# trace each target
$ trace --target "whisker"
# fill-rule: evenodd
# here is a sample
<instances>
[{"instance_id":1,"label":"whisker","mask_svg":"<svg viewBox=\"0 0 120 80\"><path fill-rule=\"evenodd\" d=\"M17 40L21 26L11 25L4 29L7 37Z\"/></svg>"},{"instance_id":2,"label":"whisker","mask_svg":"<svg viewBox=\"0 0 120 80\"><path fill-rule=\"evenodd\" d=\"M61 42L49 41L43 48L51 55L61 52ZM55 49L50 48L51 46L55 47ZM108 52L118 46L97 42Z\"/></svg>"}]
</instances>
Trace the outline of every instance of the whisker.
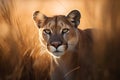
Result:
<instances>
[{"instance_id":1,"label":"whisker","mask_svg":"<svg viewBox=\"0 0 120 80\"><path fill-rule=\"evenodd\" d=\"M66 77L74 71L80 69L80 66L77 67L66 73L64 77Z\"/></svg>"}]
</instances>

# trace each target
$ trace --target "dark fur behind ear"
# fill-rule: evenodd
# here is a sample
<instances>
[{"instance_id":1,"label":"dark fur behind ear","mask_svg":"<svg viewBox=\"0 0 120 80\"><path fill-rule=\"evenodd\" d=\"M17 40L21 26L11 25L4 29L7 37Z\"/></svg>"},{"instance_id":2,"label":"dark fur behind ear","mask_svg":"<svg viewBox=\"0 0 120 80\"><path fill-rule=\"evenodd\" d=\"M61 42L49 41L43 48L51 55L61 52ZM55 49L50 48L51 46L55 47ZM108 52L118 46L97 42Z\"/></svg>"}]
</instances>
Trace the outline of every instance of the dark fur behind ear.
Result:
<instances>
[{"instance_id":1,"label":"dark fur behind ear","mask_svg":"<svg viewBox=\"0 0 120 80\"><path fill-rule=\"evenodd\" d=\"M67 16L67 17L72 23L72 25L73 23L76 28L80 23L81 14L80 13L78 10L74 10L70 12Z\"/></svg>"},{"instance_id":2,"label":"dark fur behind ear","mask_svg":"<svg viewBox=\"0 0 120 80\"><path fill-rule=\"evenodd\" d=\"M33 14L33 19L35 22L38 28L42 27L43 22L44 22L47 17L43 14L38 11L35 11Z\"/></svg>"}]
</instances>

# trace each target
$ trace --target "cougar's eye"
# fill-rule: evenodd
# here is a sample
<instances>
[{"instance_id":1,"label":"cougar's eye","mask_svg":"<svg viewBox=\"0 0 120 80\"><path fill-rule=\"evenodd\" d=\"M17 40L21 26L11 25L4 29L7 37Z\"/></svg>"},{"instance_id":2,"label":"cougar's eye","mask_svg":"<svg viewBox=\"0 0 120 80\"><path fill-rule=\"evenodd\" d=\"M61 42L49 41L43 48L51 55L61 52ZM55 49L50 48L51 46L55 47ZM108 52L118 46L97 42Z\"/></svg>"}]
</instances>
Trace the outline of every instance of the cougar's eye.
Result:
<instances>
[{"instance_id":1,"label":"cougar's eye","mask_svg":"<svg viewBox=\"0 0 120 80\"><path fill-rule=\"evenodd\" d=\"M73 20L70 22L75 23L75 21Z\"/></svg>"},{"instance_id":2,"label":"cougar's eye","mask_svg":"<svg viewBox=\"0 0 120 80\"><path fill-rule=\"evenodd\" d=\"M70 29L66 28L62 30L62 34L67 33L70 31L68 30Z\"/></svg>"},{"instance_id":3,"label":"cougar's eye","mask_svg":"<svg viewBox=\"0 0 120 80\"><path fill-rule=\"evenodd\" d=\"M48 29L44 29L44 32L47 34L51 34L51 31Z\"/></svg>"}]
</instances>

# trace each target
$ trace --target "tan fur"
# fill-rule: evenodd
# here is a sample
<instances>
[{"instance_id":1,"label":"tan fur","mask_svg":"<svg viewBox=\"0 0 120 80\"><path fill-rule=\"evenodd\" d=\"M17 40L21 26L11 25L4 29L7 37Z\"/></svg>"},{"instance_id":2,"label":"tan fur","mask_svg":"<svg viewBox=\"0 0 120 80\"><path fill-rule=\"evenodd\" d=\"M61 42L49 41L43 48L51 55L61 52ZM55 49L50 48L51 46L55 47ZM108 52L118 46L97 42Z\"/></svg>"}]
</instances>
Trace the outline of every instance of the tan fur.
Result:
<instances>
[{"instance_id":1,"label":"tan fur","mask_svg":"<svg viewBox=\"0 0 120 80\"><path fill-rule=\"evenodd\" d=\"M85 0L81 2L80 0L74 1L68 1L64 3L65 7L68 6L66 9L59 9L55 6L59 6L59 5L55 3L55 5L51 6L54 1L50 2L49 0L43 0L35 1L31 0L27 1L21 0L23 1L18 0L14 1L15 0L0 0L0 80L49 80L48 73L49 75L49 54L43 50L42 46L39 44L38 33L37 29L35 28L33 23L32 22L31 15L36 6L38 5L37 10L38 8L49 15L60 12L58 10L62 11L60 13L65 11L65 12L71 9L72 8L82 9L82 14L83 14L81 23L80 28L84 29L87 27L91 27L98 28L98 31L94 32L95 33L94 37L95 41L94 50L95 50L93 58L94 57L95 58L97 69L93 68L96 72L93 76L97 78L94 80L120 80L119 73L120 75L120 63L119 65L120 57L120 26L120 9L119 11L120 5L119 0L99 0L101 1L95 0L89 3L89 0ZM66 72L64 76L67 77L71 75L71 74L75 74L76 76L80 76L80 74L74 73L73 72L80 69L85 72L88 68L87 66L85 70L80 64L80 66L72 68ZM58 59L55 60L59 62L59 66L58 64L57 67L61 67L60 62L64 61L65 60L70 62L69 59L72 60L70 64L65 65L72 66L74 62L76 62L78 58L73 56L73 60L67 53L66 57L64 54L64 60L58 61ZM86 63L86 61L89 61L89 64L92 64L86 56L87 60L81 57L78 59L82 58L83 63ZM61 79L57 71L58 78L56 75L56 80ZM59 71L64 71L69 68L65 67L64 66L64 70L62 69ZM85 40L84 41L85 42L90 41L89 38ZM54 70L56 70L55 66L56 65L53 65L54 67L53 71ZM76 49L81 52L86 50L80 50ZM76 80L72 78L68 80ZM85 78L90 77L88 76L84 76ZM25 4L27 2L27 7ZM70 3L74 4L76 5L70 5L72 4ZM55 9L58 9L56 12L56 10ZM89 34L86 35L90 36ZM78 80L81 80L81 76L80 79ZM12 5L15 4L15 6ZM89 33L88 30L87 33ZM78 42L84 42L80 41ZM80 62L80 60L77 61Z\"/></svg>"}]
</instances>

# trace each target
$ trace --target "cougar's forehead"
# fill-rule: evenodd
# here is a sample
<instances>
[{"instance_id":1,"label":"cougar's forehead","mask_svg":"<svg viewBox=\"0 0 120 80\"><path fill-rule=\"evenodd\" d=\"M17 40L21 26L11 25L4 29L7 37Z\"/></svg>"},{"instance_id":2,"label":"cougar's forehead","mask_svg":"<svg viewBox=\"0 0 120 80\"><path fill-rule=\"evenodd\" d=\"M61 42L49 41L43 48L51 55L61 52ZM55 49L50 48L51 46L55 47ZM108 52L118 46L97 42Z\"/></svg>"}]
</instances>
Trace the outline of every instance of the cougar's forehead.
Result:
<instances>
[{"instance_id":1,"label":"cougar's forehead","mask_svg":"<svg viewBox=\"0 0 120 80\"><path fill-rule=\"evenodd\" d=\"M46 28L50 29L54 31L55 30L59 30L63 28L64 28L68 27L67 28L71 27L71 24L70 23L65 16L55 16L53 17L49 17L45 22L46 25L44 25L44 28Z\"/></svg>"}]
</instances>

